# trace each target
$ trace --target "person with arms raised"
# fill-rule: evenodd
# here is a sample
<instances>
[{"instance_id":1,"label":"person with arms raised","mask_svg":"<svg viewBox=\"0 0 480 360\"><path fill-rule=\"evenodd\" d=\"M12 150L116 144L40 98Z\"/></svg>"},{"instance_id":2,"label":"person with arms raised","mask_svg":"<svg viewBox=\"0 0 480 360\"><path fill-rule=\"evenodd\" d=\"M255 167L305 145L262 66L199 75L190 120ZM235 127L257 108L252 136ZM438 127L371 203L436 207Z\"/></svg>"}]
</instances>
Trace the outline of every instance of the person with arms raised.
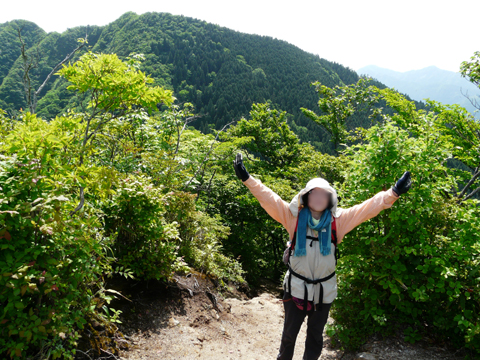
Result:
<instances>
[{"instance_id":1,"label":"person with arms raised","mask_svg":"<svg viewBox=\"0 0 480 360\"><path fill-rule=\"evenodd\" d=\"M282 224L289 234L291 244L285 252L284 260L288 267L283 282L284 292L283 301L285 313L284 324L280 347L277 359L282 360L292 359L297 335L306 316L307 318L307 333L303 360L315 360L320 357L323 346L323 332L331 305L337 295L337 284L335 274L337 247L342 241L344 236L358 225L376 216L383 210L391 207L395 201L411 188L411 173L406 171L396 184L386 191L381 191L362 203L346 209L339 208L336 190L323 178L314 178L288 203L283 200L273 191L249 174L243 163L242 154L237 154L234 164L234 169L238 178L244 183L271 217Z\"/></svg>"}]
</instances>

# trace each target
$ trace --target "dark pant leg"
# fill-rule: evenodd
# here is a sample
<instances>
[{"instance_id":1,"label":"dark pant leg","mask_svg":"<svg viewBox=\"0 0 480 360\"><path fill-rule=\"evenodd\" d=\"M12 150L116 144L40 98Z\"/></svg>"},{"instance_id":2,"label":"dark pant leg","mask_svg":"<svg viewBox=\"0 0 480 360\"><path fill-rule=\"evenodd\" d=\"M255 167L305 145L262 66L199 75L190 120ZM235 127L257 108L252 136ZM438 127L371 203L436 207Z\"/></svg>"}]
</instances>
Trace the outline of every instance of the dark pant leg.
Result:
<instances>
[{"instance_id":1,"label":"dark pant leg","mask_svg":"<svg viewBox=\"0 0 480 360\"><path fill-rule=\"evenodd\" d=\"M303 360L316 360L320 357L323 347L323 333L324 327L327 321L330 308L332 303L327 304L323 303L321 311L308 311L307 328L307 332L305 346L305 350Z\"/></svg>"},{"instance_id":2,"label":"dark pant leg","mask_svg":"<svg viewBox=\"0 0 480 360\"><path fill-rule=\"evenodd\" d=\"M284 325L279 353L277 356L277 360L291 360L293 357L296 340L298 334L305 317L305 313L298 308L289 294L285 292L284 298L284 304L285 314Z\"/></svg>"}]
</instances>

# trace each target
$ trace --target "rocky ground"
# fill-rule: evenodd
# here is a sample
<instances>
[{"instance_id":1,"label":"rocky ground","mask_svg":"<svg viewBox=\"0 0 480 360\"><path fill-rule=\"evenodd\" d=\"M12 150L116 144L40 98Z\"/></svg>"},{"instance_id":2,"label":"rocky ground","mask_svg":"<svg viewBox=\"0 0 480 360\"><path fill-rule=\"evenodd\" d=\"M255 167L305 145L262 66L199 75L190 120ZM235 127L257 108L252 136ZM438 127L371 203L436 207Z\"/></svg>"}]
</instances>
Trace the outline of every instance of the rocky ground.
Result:
<instances>
[{"instance_id":1,"label":"rocky ground","mask_svg":"<svg viewBox=\"0 0 480 360\"><path fill-rule=\"evenodd\" d=\"M122 310L122 324L118 324L118 332L124 335L122 339L130 344L129 349L116 354L108 352L95 353L92 349L85 349L79 354L78 359L127 359L131 360L162 359L275 359L279 348L283 324L284 313L280 287L266 281L258 290L243 289L243 292L233 288L228 291L220 292L213 282L200 274L190 274L186 276L175 276L175 283L169 286L158 282L134 285L122 291L131 301L120 301L112 307ZM459 360L464 358L464 351L457 351L439 346L421 342L413 344L404 342L401 335L388 339L372 338L364 347L361 352L351 353L332 347L329 337L324 334L324 349L320 359L335 359L352 360L361 359L428 360L432 359ZM302 327L296 343L294 360L302 359L306 332L306 321ZM330 324L334 320L329 318Z\"/></svg>"}]
</instances>

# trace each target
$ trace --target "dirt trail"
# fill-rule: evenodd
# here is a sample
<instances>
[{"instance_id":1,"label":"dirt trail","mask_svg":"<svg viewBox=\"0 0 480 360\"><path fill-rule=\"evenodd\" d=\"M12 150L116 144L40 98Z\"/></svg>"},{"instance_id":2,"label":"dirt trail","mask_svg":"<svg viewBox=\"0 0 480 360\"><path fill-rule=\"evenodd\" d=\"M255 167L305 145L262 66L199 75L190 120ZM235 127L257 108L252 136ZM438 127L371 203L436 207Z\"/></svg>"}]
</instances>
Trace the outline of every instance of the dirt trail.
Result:
<instances>
[{"instance_id":1,"label":"dirt trail","mask_svg":"<svg viewBox=\"0 0 480 360\"><path fill-rule=\"evenodd\" d=\"M174 332L173 338L178 339L178 343L171 342L172 333L160 335L159 342L164 344L161 349L157 349L159 355L166 359L254 359L259 360L276 358L280 341L283 323L283 315L282 306L279 299L268 293L263 293L258 297L245 301L234 299L227 299L224 303L231 306L231 311L228 316L222 315L212 328L191 327L188 320L181 317L177 317L179 324L167 330ZM303 352L303 344L305 340L305 327L303 327L298 339L294 359L300 359ZM324 359L334 359L339 358L336 351L329 350L324 353L330 355ZM168 342L171 346L165 346Z\"/></svg>"},{"instance_id":2,"label":"dirt trail","mask_svg":"<svg viewBox=\"0 0 480 360\"><path fill-rule=\"evenodd\" d=\"M275 359L279 348L283 324L284 314L280 288L274 285L263 286L254 297L250 298L235 289L229 293L220 294L214 291L214 284L199 276L193 275L188 277L176 277L177 286L168 288L157 283L141 289L133 289L130 295L132 302L125 302L116 305L123 311L123 323L118 327L134 345L133 348L120 354L122 359L136 360L155 359L250 359L254 360ZM461 360L463 354L435 346L417 343L413 345L403 341L401 337L385 340L373 339L364 346L364 353L347 353L331 347L330 338L324 334L324 347L320 360L333 359L351 360L360 359L427 360L436 359ZM297 338L294 360L302 359L306 334L306 320ZM329 318L329 323L333 322L333 318Z\"/></svg>"},{"instance_id":3,"label":"dirt trail","mask_svg":"<svg viewBox=\"0 0 480 360\"><path fill-rule=\"evenodd\" d=\"M197 301L190 300L183 314L171 311L163 316L159 331L150 331L137 333L132 336L137 347L121 355L127 359L253 359L257 360L276 359L282 333L284 314L283 306L278 293L264 292L257 297L251 299L245 298L223 298L217 297L217 310L210 298L199 306ZM297 339L294 360L302 360L306 331L306 323L305 321ZM340 359L344 352L328 348L329 338L324 334L325 347L321 359Z\"/></svg>"}]
</instances>

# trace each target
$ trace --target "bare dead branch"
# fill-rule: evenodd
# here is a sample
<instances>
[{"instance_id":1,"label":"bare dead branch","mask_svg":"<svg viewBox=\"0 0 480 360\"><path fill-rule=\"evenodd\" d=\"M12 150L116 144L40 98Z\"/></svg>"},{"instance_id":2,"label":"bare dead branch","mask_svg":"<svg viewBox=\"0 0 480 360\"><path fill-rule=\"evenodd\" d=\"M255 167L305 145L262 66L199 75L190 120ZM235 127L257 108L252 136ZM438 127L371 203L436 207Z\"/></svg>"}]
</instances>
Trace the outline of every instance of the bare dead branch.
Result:
<instances>
[{"instance_id":1,"label":"bare dead branch","mask_svg":"<svg viewBox=\"0 0 480 360\"><path fill-rule=\"evenodd\" d=\"M82 351L78 349L76 349L76 351L81 353L86 356L91 360L93 360L87 353Z\"/></svg>"},{"instance_id":2,"label":"bare dead branch","mask_svg":"<svg viewBox=\"0 0 480 360\"><path fill-rule=\"evenodd\" d=\"M473 99L468 96L468 91L464 93L461 88L460 90L461 94L470 102L473 107L479 110L480 110L480 104L477 99Z\"/></svg>"},{"instance_id":3,"label":"bare dead branch","mask_svg":"<svg viewBox=\"0 0 480 360\"><path fill-rule=\"evenodd\" d=\"M228 127L236 121L232 121L227 124L218 132L207 153L204 158L204 159L195 173L187 183L184 187L184 189L186 189L196 177L208 159L209 156L214 146L217 142L220 133L221 133Z\"/></svg>"},{"instance_id":4,"label":"bare dead branch","mask_svg":"<svg viewBox=\"0 0 480 360\"><path fill-rule=\"evenodd\" d=\"M459 203L467 200L471 198L476 194L479 192L480 192L480 187L478 187L469 194L464 198L458 201L457 203Z\"/></svg>"},{"instance_id":5,"label":"bare dead branch","mask_svg":"<svg viewBox=\"0 0 480 360\"><path fill-rule=\"evenodd\" d=\"M34 114L36 111L38 96L53 75L63 64L71 59L74 55L77 52L87 44L88 36L88 32L85 36L84 41L65 57L65 59L56 65L36 91L33 91L30 76L30 72L33 68L37 68L40 57L39 46L36 47L36 57L29 57L26 50L26 45L21 35L22 28L17 28L18 35L21 45L21 54L23 62L23 80L25 96L30 113Z\"/></svg>"},{"instance_id":6,"label":"bare dead branch","mask_svg":"<svg viewBox=\"0 0 480 360\"><path fill-rule=\"evenodd\" d=\"M44 81L40 86L35 93L35 96L38 96L52 76L61 66L72 58L75 54L77 52L84 47L87 43L87 36L88 38L87 34L83 42L78 46L70 53L59 63L55 66L51 72L49 73Z\"/></svg>"},{"instance_id":7,"label":"bare dead branch","mask_svg":"<svg viewBox=\"0 0 480 360\"><path fill-rule=\"evenodd\" d=\"M37 46L37 58L31 58L27 55L26 46L21 35L22 28L17 28L18 36L19 40L21 44L21 55L23 62L22 68L23 72L22 80L24 87L24 93L27 104L31 113L32 113L32 88L30 76L30 71L38 66L38 56L39 52Z\"/></svg>"},{"instance_id":8,"label":"bare dead branch","mask_svg":"<svg viewBox=\"0 0 480 360\"><path fill-rule=\"evenodd\" d=\"M80 202L74 210L70 212L70 216L72 216L79 211L83 207L84 203L84 189L81 185L80 188Z\"/></svg>"},{"instance_id":9,"label":"bare dead branch","mask_svg":"<svg viewBox=\"0 0 480 360\"><path fill-rule=\"evenodd\" d=\"M190 117L186 118L183 124L182 130L179 130L179 126L177 124L177 140L176 149L174 153L175 156L177 154L179 150L180 138L185 129L187 125L194 121L198 118L202 117L202 115L197 115Z\"/></svg>"},{"instance_id":10,"label":"bare dead branch","mask_svg":"<svg viewBox=\"0 0 480 360\"><path fill-rule=\"evenodd\" d=\"M480 166L476 168L472 177L462 190L459 196L457 197L461 198L463 197L470 186L474 183L476 179L480 177Z\"/></svg>"}]
</instances>

